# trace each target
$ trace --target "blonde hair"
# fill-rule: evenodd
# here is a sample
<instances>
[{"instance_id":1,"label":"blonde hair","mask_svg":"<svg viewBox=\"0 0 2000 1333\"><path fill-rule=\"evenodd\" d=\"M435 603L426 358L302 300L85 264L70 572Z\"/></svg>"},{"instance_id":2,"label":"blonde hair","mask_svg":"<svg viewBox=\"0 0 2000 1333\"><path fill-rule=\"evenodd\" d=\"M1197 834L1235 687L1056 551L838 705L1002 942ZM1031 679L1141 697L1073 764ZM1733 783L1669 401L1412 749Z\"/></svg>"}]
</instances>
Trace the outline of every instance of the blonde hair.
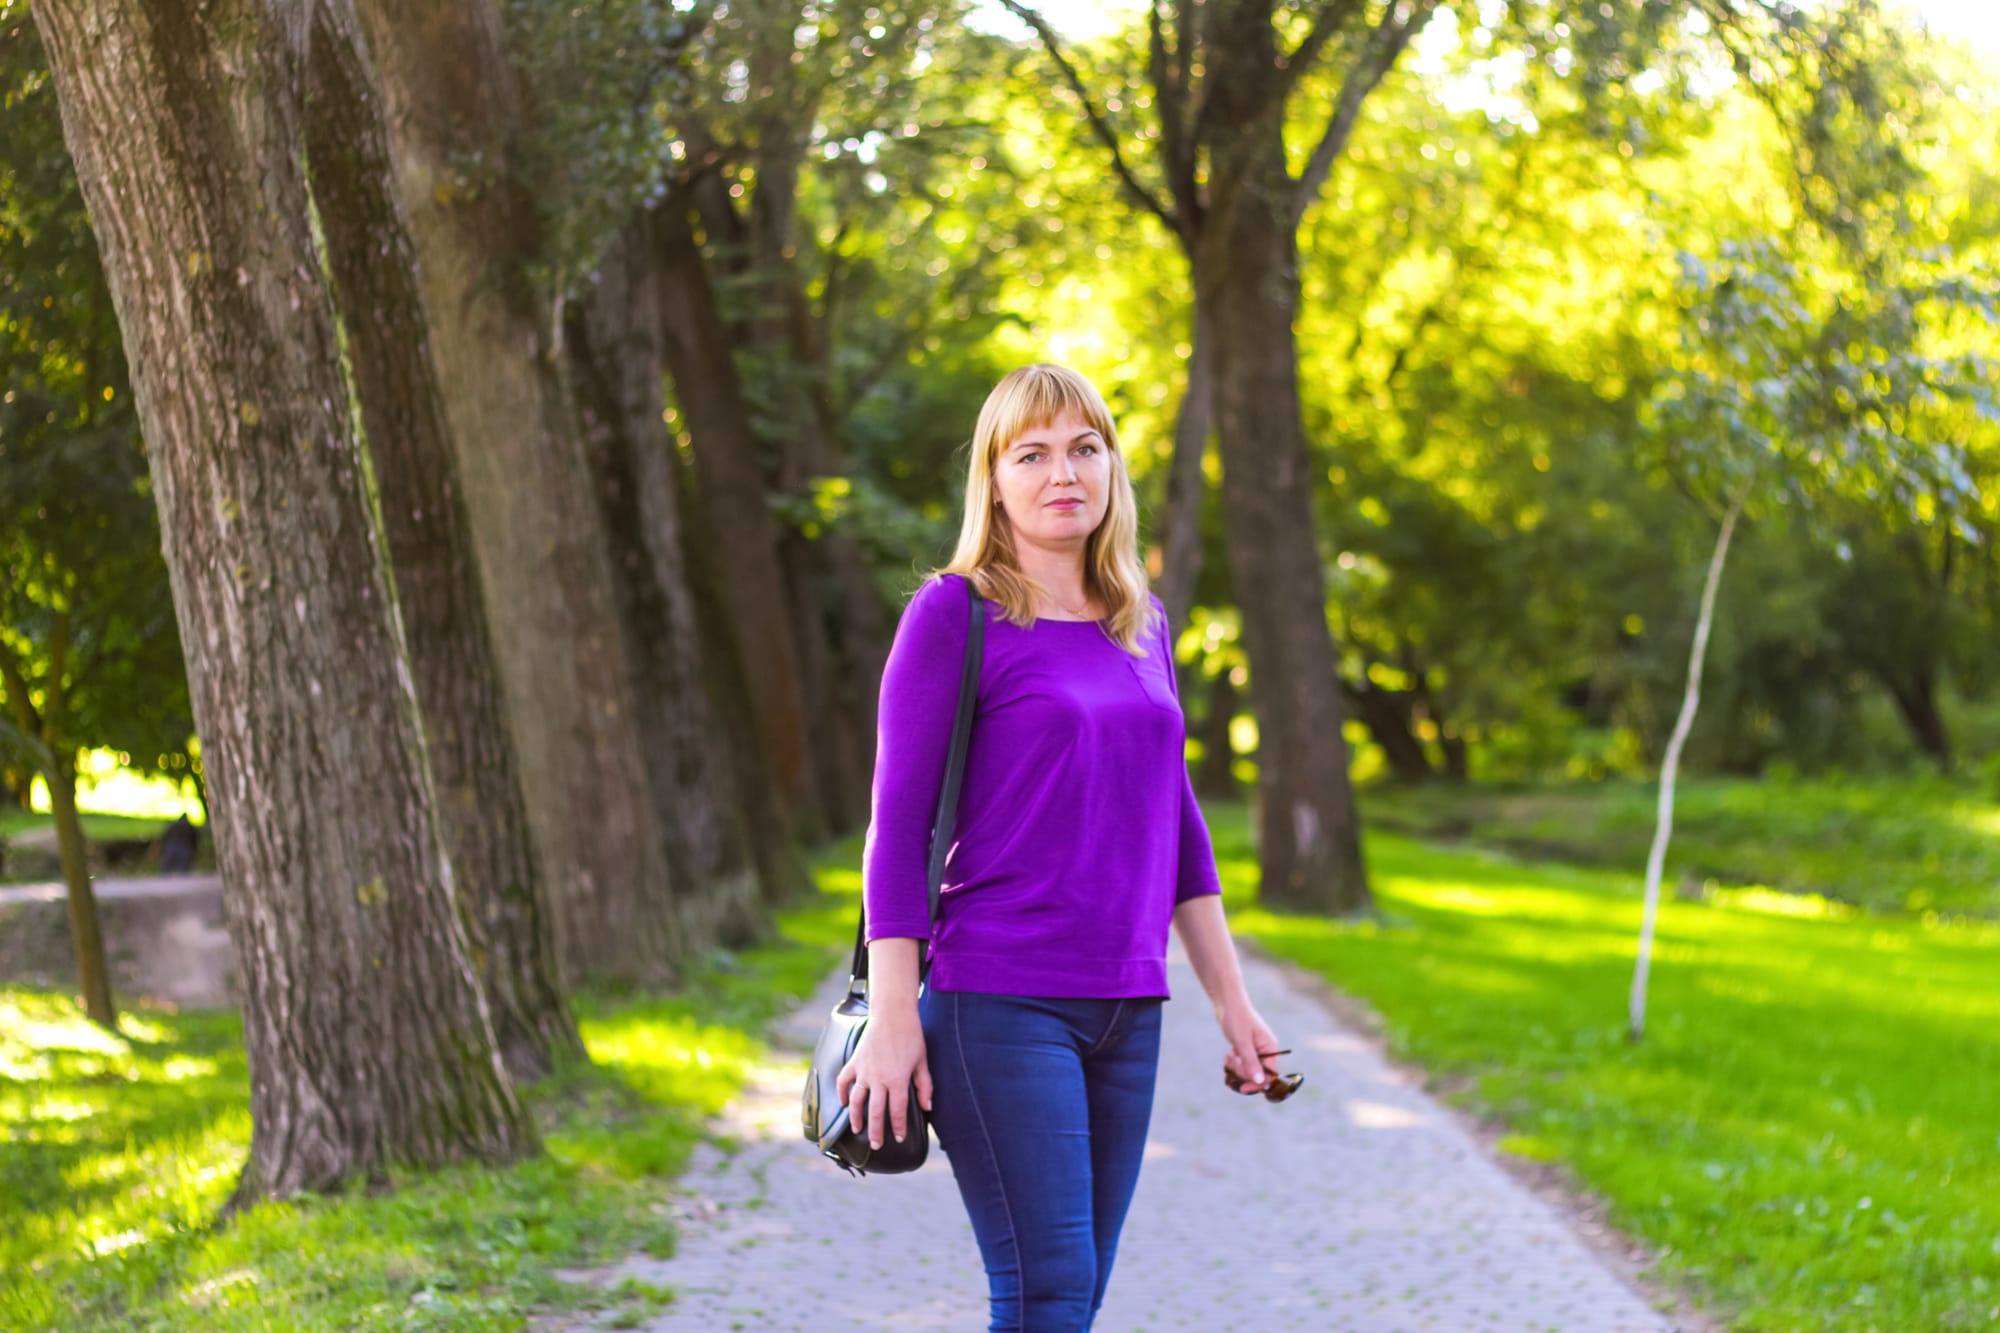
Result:
<instances>
[{"instance_id":1,"label":"blonde hair","mask_svg":"<svg viewBox=\"0 0 2000 1333\"><path fill-rule=\"evenodd\" d=\"M958 545L950 561L926 578L956 573L968 579L982 596L999 604L1004 618L1025 628L1033 623L1037 594L1049 591L1019 569L1010 521L995 500L994 474L1000 454L1026 431L1047 428L1065 414L1074 414L1104 439L1110 462L1110 491L1105 515L1087 539L1084 558L1085 592L1097 594L1108 610L1104 632L1130 654L1145 655L1138 642L1153 617L1146 572L1137 550L1136 500L1109 410L1098 392L1084 377L1065 367L1041 362L1010 371L990 393L979 414L969 454L964 513Z\"/></svg>"}]
</instances>

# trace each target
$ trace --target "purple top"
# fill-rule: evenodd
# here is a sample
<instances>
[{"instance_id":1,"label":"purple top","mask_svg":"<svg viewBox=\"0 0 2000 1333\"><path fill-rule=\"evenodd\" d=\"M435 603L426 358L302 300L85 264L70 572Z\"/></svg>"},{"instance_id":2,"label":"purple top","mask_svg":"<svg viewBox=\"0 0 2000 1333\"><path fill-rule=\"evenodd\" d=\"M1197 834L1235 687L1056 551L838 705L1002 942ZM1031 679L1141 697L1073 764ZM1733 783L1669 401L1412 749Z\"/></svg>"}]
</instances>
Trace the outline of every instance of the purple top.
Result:
<instances>
[{"instance_id":1,"label":"purple top","mask_svg":"<svg viewBox=\"0 0 2000 1333\"><path fill-rule=\"evenodd\" d=\"M1185 730L1161 604L1149 593L1158 618L1141 640L1147 656L1135 659L1107 636L1100 621L1037 620L1026 630L1000 618L998 604L986 602L987 630L952 847L947 858L937 928L928 928L927 852L956 706L969 620L968 591L962 576L944 575L921 586L901 616L882 680L872 814L862 860L867 937L932 937L931 985L940 989L1057 997L1131 998L1169 995L1164 957L1172 912L1182 900L1220 890L1211 842L1193 793L1184 753Z\"/></svg>"}]
</instances>

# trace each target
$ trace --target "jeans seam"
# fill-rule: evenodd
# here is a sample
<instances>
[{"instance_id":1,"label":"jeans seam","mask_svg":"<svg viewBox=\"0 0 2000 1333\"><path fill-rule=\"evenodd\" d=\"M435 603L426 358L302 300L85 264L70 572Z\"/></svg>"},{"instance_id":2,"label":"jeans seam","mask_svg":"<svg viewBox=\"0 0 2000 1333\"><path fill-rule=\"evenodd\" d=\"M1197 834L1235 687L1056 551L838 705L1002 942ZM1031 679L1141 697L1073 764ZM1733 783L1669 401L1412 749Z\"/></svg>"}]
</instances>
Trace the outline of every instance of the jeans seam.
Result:
<instances>
[{"instance_id":1,"label":"jeans seam","mask_svg":"<svg viewBox=\"0 0 2000 1333\"><path fill-rule=\"evenodd\" d=\"M1120 997L1104 1031L1097 1040L1084 1054L1086 1058L1096 1054L1111 1038L1117 1027L1118 1021L1122 1016L1124 1000Z\"/></svg>"},{"instance_id":2,"label":"jeans seam","mask_svg":"<svg viewBox=\"0 0 2000 1333\"><path fill-rule=\"evenodd\" d=\"M1025 1330L1027 1291L1025 1279L1025 1259L1022 1238L1013 1218L1002 1171L971 1077L965 1057L960 1018L961 1007L954 993L953 1008L954 1043L964 1085L969 1093L967 1100L973 1110L993 1170L995 1182L1007 1223L1009 1239L1015 1251L1017 1295L1022 1314L1022 1326Z\"/></svg>"}]
</instances>

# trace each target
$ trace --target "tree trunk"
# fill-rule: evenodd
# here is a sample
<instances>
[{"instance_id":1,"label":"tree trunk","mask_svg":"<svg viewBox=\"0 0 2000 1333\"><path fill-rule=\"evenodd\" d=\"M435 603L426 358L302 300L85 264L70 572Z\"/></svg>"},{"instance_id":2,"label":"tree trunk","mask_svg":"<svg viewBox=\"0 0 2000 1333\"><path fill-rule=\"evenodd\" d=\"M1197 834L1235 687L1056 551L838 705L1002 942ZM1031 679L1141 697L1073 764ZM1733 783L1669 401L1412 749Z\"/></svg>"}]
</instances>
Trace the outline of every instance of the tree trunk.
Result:
<instances>
[{"instance_id":1,"label":"tree trunk","mask_svg":"<svg viewBox=\"0 0 2000 1333\"><path fill-rule=\"evenodd\" d=\"M844 771L853 776L854 786L848 793L842 828L850 831L865 827L869 817L869 795L875 758L880 688L888 651L889 629L882 601L861 545L843 532L830 532L822 539L831 599L830 632L838 666L836 708ZM839 473L843 468L837 458L828 464L828 475Z\"/></svg>"},{"instance_id":2,"label":"tree trunk","mask_svg":"<svg viewBox=\"0 0 2000 1333\"><path fill-rule=\"evenodd\" d=\"M553 935L539 879L445 412L432 363L414 251L394 188L378 92L348 0L317 0L314 11L306 139L314 193L391 561L402 630L417 686L440 821L503 1059L516 1082L539 1080L561 1060L587 1058L561 990Z\"/></svg>"},{"instance_id":3,"label":"tree trunk","mask_svg":"<svg viewBox=\"0 0 2000 1333\"><path fill-rule=\"evenodd\" d=\"M748 355L735 368L754 377L754 388L729 380L741 401L730 415L739 416L752 439L764 489L803 496L812 480L841 473L838 428L827 390L827 364L793 254L811 238L796 235L796 189L803 139L792 124L810 124L811 105L776 104L775 113L758 116L754 129L756 186L747 218L715 172L701 175L690 189L690 203L707 233L701 281L714 263L735 287L752 293L733 318L718 309L713 327L717 350L738 349ZM865 825L874 750L880 680L888 649L889 623L860 545L836 527L810 534L773 522L771 531L790 606L799 695L812 722L807 735L814 793L828 835ZM789 41L759 50L753 82L765 87L789 79ZM689 143L705 154L714 147L705 127L695 128ZM776 405L757 415L748 408L751 400ZM765 425L758 437L753 417Z\"/></svg>"},{"instance_id":4,"label":"tree trunk","mask_svg":"<svg viewBox=\"0 0 2000 1333\"><path fill-rule=\"evenodd\" d=\"M814 726L809 729L821 810L825 813L827 835L837 836L866 826L881 675L886 658L880 601L858 545L843 533L822 528L816 537L790 527L780 537L779 552L792 602L795 640L800 650L802 687ZM807 425L793 438L780 444L787 458L782 489L803 493L813 478L835 475L814 426Z\"/></svg>"},{"instance_id":5,"label":"tree trunk","mask_svg":"<svg viewBox=\"0 0 2000 1333\"><path fill-rule=\"evenodd\" d=\"M795 640L800 650L801 684L814 725L809 734L820 799L832 835L866 826L881 673L887 657L888 635L881 602L859 545L842 530L822 528L815 536L790 528L780 536L780 555L793 599ZM778 490L803 495L814 479L832 477L840 471L838 442L808 300L792 255L812 238L795 235L796 195L803 137L778 115L760 126L752 214L746 231L748 271L764 294L742 336L765 380L760 399L776 403ZM767 52L767 80L774 83L790 76L782 52Z\"/></svg>"},{"instance_id":6,"label":"tree trunk","mask_svg":"<svg viewBox=\"0 0 2000 1333\"><path fill-rule=\"evenodd\" d=\"M772 906L794 900L812 889L811 875L791 827L792 816L769 772L765 752L753 739L758 731L748 685L749 675L726 602L723 547L712 516L701 504L691 470L681 472L678 490L684 558L698 636L703 645L708 696L716 707L718 729L734 741L726 749L767 903Z\"/></svg>"},{"instance_id":7,"label":"tree trunk","mask_svg":"<svg viewBox=\"0 0 2000 1333\"><path fill-rule=\"evenodd\" d=\"M881 678L891 637L890 622L861 544L838 529L825 536L827 564L838 604L831 630L836 651L843 666L843 693L856 743L860 778L865 787L872 777ZM809 372L807 401L815 431L807 439L809 464L815 476L843 475L847 467L840 426L831 391L831 361L794 260L788 262L786 291L793 360ZM861 821L867 818L867 800L861 801Z\"/></svg>"},{"instance_id":8,"label":"tree trunk","mask_svg":"<svg viewBox=\"0 0 2000 1333\"><path fill-rule=\"evenodd\" d=\"M836 668L826 629L825 598L818 558L811 539L796 527L780 521L777 527L777 551L799 669L799 685L807 717L817 720L807 732L816 806L822 814L821 836L837 837L848 827L849 802L845 759L851 757L851 747L845 744L844 723L836 714ZM803 481L788 457L778 490L793 493L803 491ZM782 441L779 447L789 455L792 447Z\"/></svg>"},{"instance_id":9,"label":"tree trunk","mask_svg":"<svg viewBox=\"0 0 2000 1333\"><path fill-rule=\"evenodd\" d=\"M1220 799L1233 799L1240 795L1239 786L1233 772L1234 755L1230 738L1230 727L1237 709L1237 690L1226 668L1208 682L1207 715L1203 723L1203 757L1193 779L1198 795Z\"/></svg>"},{"instance_id":10,"label":"tree trunk","mask_svg":"<svg viewBox=\"0 0 2000 1333\"><path fill-rule=\"evenodd\" d=\"M1292 194L1276 120L1263 116L1218 137L1213 160L1226 165L1213 183L1210 212L1194 260L1197 293L1216 344L1217 416L1228 552L1251 670L1250 689L1259 731L1260 849L1263 900L1284 908L1349 913L1370 905L1343 726L1345 714L1326 614L1326 590L1313 516L1313 485L1298 396L1294 323L1299 291L1296 240L1289 211ZM1216 69L1218 124L1230 125L1228 101L1219 96L1230 71ZM1269 24L1245 25L1270 41Z\"/></svg>"},{"instance_id":11,"label":"tree trunk","mask_svg":"<svg viewBox=\"0 0 2000 1333\"><path fill-rule=\"evenodd\" d=\"M137 393L205 762L220 800L217 847L243 987L253 1133L238 1200L330 1187L390 1163L509 1158L534 1146L534 1128L503 1072L431 812L416 699L401 654L338 355L334 317L313 248L299 151L306 12L219 0L197 11L152 0L38 0L34 10L54 71L70 149L95 225Z\"/></svg>"},{"instance_id":12,"label":"tree trunk","mask_svg":"<svg viewBox=\"0 0 2000 1333\"><path fill-rule=\"evenodd\" d=\"M1440 743L1445 757L1445 777L1453 782L1462 783L1469 781L1469 748L1463 736L1441 735Z\"/></svg>"},{"instance_id":13,"label":"tree trunk","mask_svg":"<svg viewBox=\"0 0 2000 1333\"><path fill-rule=\"evenodd\" d=\"M1628 1039L1636 1043L1643 1037L1648 978L1665 857L1671 834L1675 786L1680 757L1698 709L1701 677L1717 593L1733 531L1745 501L1739 494L1729 504L1708 566L1690 657L1682 704L1664 754L1660 778L1655 832L1647 860L1641 928L1628 1004Z\"/></svg>"},{"instance_id":14,"label":"tree trunk","mask_svg":"<svg viewBox=\"0 0 2000 1333\"><path fill-rule=\"evenodd\" d=\"M455 447L536 848L566 973L651 982L669 976L682 953L671 874L634 722L638 707L624 632L617 618L608 545L567 386L523 269L538 245L533 204L510 169L507 145L520 127L512 76L501 49L498 14L488 0L363 0L359 7L386 106L390 148L416 248L435 361Z\"/></svg>"},{"instance_id":15,"label":"tree trunk","mask_svg":"<svg viewBox=\"0 0 2000 1333\"><path fill-rule=\"evenodd\" d=\"M599 260L592 289L569 306L567 343L590 458L614 553L615 591L641 667L640 711L633 722L654 762L657 817L666 834L682 927L690 947L744 943L760 934L764 924L757 876L729 755L730 741L708 699L706 648L699 632L681 535L678 464L675 446L663 420L663 348L650 241L651 218L643 215L624 231Z\"/></svg>"},{"instance_id":16,"label":"tree trunk","mask_svg":"<svg viewBox=\"0 0 2000 1333\"><path fill-rule=\"evenodd\" d=\"M1901 679L1885 671L1884 680L1900 714L1920 748L1934 759L1941 773L1950 774L1954 763L1948 728L1938 706L1935 685L1935 669L1927 664L1924 668L1913 668Z\"/></svg>"},{"instance_id":17,"label":"tree trunk","mask_svg":"<svg viewBox=\"0 0 2000 1333\"><path fill-rule=\"evenodd\" d=\"M1214 412L1214 337L1205 329L1199 302L1191 319L1191 348L1183 396L1179 407L1161 527L1162 567L1155 589L1167 610L1170 625L1185 625L1192 607L1203 555L1200 523L1202 500L1207 490L1203 464Z\"/></svg>"},{"instance_id":18,"label":"tree trunk","mask_svg":"<svg viewBox=\"0 0 2000 1333\"><path fill-rule=\"evenodd\" d=\"M1345 693L1354 703L1357 714L1383 752L1396 781L1421 784L1435 776L1430 760L1412 726L1415 695L1410 692L1384 689L1364 679L1362 686L1348 688Z\"/></svg>"},{"instance_id":19,"label":"tree trunk","mask_svg":"<svg viewBox=\"0 0 2000 1333\"><path fill-rule=\"evenodd\" d=\"M1423 666L1413 645L1405 644L1405 666L1415 678L1413 693L1425 716L1436 729L1438 746L1442 757L1441 775L1449 781L1462 783L1469 779L1469 754L1465 739L1452 724L1431 686L1431 673Z\"/></svg>"},{"instance_id":20,"label":"tree trunk","mask_svg":"<svg viewBox=\"0 0 2000 1333\"><path fill-rule=\"evenodd\" d=\"M63 877L65 881L73 947L77 963L80 992L88 1019L109 1030L117 1031L117 1013L110 987L108 965L96 901L87 863L87 852L75 800L75 772L73 758L64 746L50 744L56 761L46 776Z\"/></svg>"},{"instance_id":21,"label":"tree trunk","mask_svg":"<svg viewBox=\"0 0 2000 1333\"><path fill-rule=\"evenodd\" d=\"M660 213L655 237L667 360L672 373L678 407L692 442L698 489L693 498L708 518L715 538L720 597L747 671L748 693L766 768L803 840L818 841L824 827L816 793L798 644L788 612L790 601L779 556L777 528L768 508L755 437L729 350L731 341L717 310L702 259L682 201L670 200Z\"/></svg>"}]
</instances>

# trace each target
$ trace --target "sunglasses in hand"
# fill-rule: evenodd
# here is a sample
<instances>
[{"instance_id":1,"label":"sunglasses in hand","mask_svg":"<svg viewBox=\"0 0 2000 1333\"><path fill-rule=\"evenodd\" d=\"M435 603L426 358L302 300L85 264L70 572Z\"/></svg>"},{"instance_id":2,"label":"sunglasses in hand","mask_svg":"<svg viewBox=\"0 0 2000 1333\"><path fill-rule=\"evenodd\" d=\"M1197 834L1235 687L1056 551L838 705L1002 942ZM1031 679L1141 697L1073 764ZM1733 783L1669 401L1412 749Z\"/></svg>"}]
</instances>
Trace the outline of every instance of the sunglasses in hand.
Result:
<instances>
[{"instance_id":1,"label":"sunglasses in hand","mask_svg":"<svg viewBox=\"0 0 2000 1333\"><path fill-rule=\"evenodd\" d=\"M1225 1085L1232 1091L1263 1095L1267 1101L1274 1103L1282 1102L1298 1090L1303 1081L1303 1073L1281 1074L1271 1074L1267 1083L1261 1088L1249 1087L1245 1079L1225 1063ZM1278 1056L1292 1053L1289 1048L1279 1050L1258 1052L1260 1057Z\"/></svg>"}]
</instances>

